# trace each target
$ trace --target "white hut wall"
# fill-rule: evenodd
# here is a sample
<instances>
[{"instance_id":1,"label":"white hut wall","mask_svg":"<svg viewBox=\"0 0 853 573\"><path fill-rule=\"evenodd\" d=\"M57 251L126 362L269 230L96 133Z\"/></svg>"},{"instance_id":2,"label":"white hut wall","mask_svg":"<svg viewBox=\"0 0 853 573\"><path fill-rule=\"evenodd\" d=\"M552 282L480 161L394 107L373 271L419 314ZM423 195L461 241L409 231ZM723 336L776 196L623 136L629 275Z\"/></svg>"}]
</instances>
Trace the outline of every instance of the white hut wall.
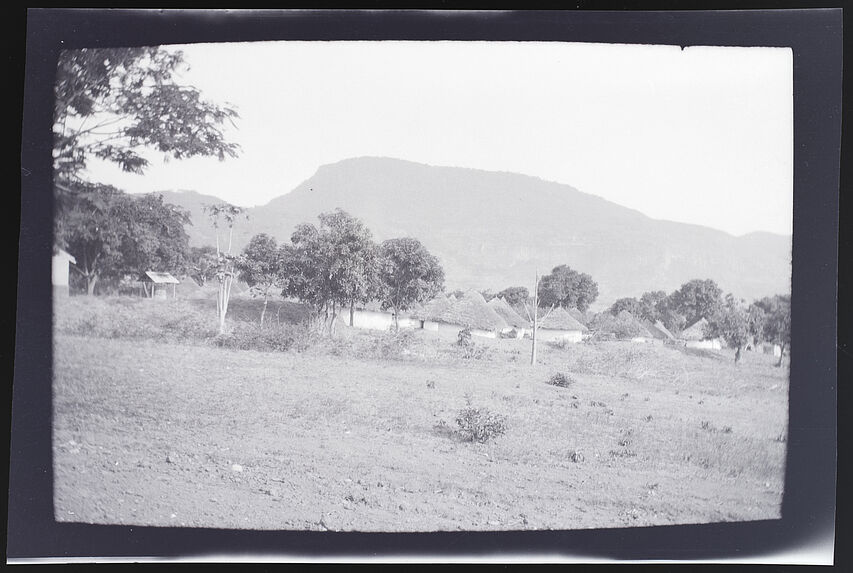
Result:
<instances>
[{"instance_id":1,"label":"white hut wall","mask_svg":"<svg viewBox=\"0 0 853 573\"><path fill-rule=\"evenodd\" d=\"M393 314L367 310L355 309L353 315L353 327L364 329L379 330L384 331L394 327Z\"/></svg>"},{"instance_id":2,"label":"white hut wall","mask_svg":"<svg viewBox=\"0 0 853 573\"><path fill-rule=\"evenodd\" d=\"M578 330L563 330L539 329L537 332L537 338L538 338L545 342L550 341L564 340L570 342L580 342L582 339L582 332Z\"/></svg>"}]
</instances>

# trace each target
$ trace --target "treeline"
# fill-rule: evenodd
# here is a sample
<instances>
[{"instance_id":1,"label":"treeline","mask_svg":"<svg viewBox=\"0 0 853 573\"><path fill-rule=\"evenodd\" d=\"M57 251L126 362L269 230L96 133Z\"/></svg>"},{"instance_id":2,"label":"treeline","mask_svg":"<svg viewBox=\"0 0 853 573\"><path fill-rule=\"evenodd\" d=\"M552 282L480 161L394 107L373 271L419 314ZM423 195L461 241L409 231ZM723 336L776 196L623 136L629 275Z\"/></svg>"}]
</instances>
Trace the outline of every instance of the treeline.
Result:
<instances>
[{"instance_id":1,"label":"treeline","mask_svg":"<svg viewBox=\"0 0 853 573\"><path fill-rule=\"evenodd\" d=\"M339 209L318 215L319 225L304 223L297 226L288 243L277 244L274 238L265 234L255 235L234 260L234 266L239 275L250 287L253 294L263 298L262 322L269 298L274 295L290 296L310 305L324 320L330 334L334 335L337 318L343 309L348 309L351 322L355 304L378 301L383 309L392 310L396 321L399 314L415 304L428 301L444 289L444 271L439 261L416 238L406 237L389 239L377 244L368 228L358 219ZM209 258L197 268L208 267L213 261Z\"/></svg>"},{"instance_id":2,"label":"treeline","mask_svg":"<svg viewBox=\"0 0 853 573\"><path fill-rule=\"evenodd\" d=\"M589 276L562 265L555 268L539 282L539 307L559 306L580 311L588 327L593 331L611 334L618 338L629 338L639 335L640 327L633 317L654 324L659 323L676 336L685 328L704 318L707 322L703 333L706 338L722 338L735 352L735 360L738 361L744 348L764 342L778 344L783 352L790 347L790 295L778 295L760 298L749 303L723 291L712 279L696 279L688 281L669 294L662 290L648 291L638 297L626 297L616 300L606 311L595 313L588 312L589 305L596 300L598 291L596 282ZM479 291L486 300L497 297L504 299L522 315L534 300L526 286L513 286L496 293L490 290ZM451 294L461 295L463 291L455 291Z\"/></svg>"},{"instance_id":3,"label":"treeline","mask_svg":"<svg viewBox=\"0 0 853 573\"><path fill-rule=\"evenodd\" d=\"M721 288L711 279L695 279L685 283L678 289L668 294L663 291L652 291L644 293L639 299L631 297L618 299L609 309L609 314L615 318L623 310L653 323L659 321L668 329L676 333L704 318L707 322L703 335L708 338L722 338L728 346L735 349L735 361L739 361L743 348L763 342L778 344L783 352L790 346L790 295L776 295L755 300L750 303L729 293L724 296Z\"/></svg>"}]
</instances>

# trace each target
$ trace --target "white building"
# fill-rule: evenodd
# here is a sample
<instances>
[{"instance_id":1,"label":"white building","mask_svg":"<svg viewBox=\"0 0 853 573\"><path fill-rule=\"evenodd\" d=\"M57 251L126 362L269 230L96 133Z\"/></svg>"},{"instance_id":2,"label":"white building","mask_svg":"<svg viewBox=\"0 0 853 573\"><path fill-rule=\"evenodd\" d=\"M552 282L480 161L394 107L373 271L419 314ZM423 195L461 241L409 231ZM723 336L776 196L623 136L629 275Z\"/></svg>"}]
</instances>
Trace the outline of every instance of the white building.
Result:
<instances>
[{"instance_id":1,"label":"white building","mask_svg":"<svg viewBox=\"0 0 853 573\"><path fill-rule=\"evenodd\" d=\"M52 282L54 295L65 296L69 296L69 280L70 264L76 264L76 259L70 254L62 249L57 249L53 255L52 260Z\"/></svg>"}]
</instances>

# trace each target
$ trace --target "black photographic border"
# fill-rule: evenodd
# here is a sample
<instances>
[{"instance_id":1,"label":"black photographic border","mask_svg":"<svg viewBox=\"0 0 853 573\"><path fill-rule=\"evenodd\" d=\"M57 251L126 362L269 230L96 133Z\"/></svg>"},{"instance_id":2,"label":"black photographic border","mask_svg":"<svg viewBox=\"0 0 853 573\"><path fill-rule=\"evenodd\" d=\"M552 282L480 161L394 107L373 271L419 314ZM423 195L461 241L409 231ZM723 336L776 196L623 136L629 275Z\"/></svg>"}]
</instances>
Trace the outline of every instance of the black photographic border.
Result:
<instances>
[{"instance_id":1,"label":"black photographic border","mask_svg":"<svg viewBox=\"0 0 853 573\"><path fill-rule=\"evenodd\" d=\"M679 560L750 559L831 540L835 522L837 413L836 313L842 80L842 10L642 11L518 11L468 12L307 10L303 11L218 11L38 9L28 11L21 156L21 219L18 258L17 322L11 426L7 558L56 557L186 557L228 553L272 558L363 559L382 557L402 561L424 555L442 561L549 556L568 559ZM460 40L593 42L598 43L791 47L794 61L794 198L791 371L788 450L782 520L614 529L513 532L355 533L174 528L72 524L54 522L51 435L52 333L50 259L52 246L51 133L55 63L59 49L77 47L275 40Z\"/></svg>"}]
</instances>

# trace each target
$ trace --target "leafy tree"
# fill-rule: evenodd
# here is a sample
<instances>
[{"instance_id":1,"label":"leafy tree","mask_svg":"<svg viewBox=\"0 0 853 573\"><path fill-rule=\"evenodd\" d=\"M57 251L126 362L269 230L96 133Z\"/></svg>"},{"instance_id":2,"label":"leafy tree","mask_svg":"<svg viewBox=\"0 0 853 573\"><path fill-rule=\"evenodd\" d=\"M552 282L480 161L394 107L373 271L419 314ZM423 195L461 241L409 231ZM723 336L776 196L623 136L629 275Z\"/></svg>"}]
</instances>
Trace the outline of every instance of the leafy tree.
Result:
<instances>
[{"instance_id":1,"label":"leafy tree","mask_svg":"<svg viewBox=\"0 0 853 573\"><path fill-rule=\"evenodd\" d=\"M650 291L643 293L640 299L640 308L639 315L649 321L654 322L662 319L665 313L665 302L667 298L667 293L661 289L656 291Z\"/></svg>"},{"instance_id":2,"label":"leafy tree","mask_svg":"<svg viewBox=\"0 0 853 573\"><path fill-rule=\"evenodd\" d=\"M773 297L767 297L755 302L755 305L763 310L765 314L765 319L762 330L765 340L780 345L781 351L777 366L781 367L785 349L790 347L791 331L791 303L789 295L777 295Z\"/></svg>"},{"instance_id":3,"label":"leafy tree","mask_svg":"<svg viewBox=\"0 0 853 573\"><path fill-rule=\"evenodd\" d=\"M270 294L277 290L282 291L286 282L286 277L282 272L281 254L282 254L274 238L266 234L262 233L252 237L235 262L235 266L241 277L250 287L250 292L253 297L262 297L263 305L260 317L260 323L262 327Z\"/></svg>"},{"instance_id":4,"label":"leafy tree","mask_svg":"<svg viewBox=\"0 0 853 573\"><path fill-rule=\"evenodd\" d=\"M231 288L236 271L235 267L236 257L232 254L233 238L233 228L238 219L246 216L243 208L223 202L204 206L204 210L207 214L216 233L216 267L214 275L220 284L217 299L217 311L220 335L225 333L225 320L230 299ZM220 240L220 228L223 224L228 230L227 250L224 249L224 238Z\"/></svg>"},{"instance_id":5,"label":"leafy tree","mask_svg":"<svg viewBox=\"0 0 853 573\"><path fill-rule=\"evenodd\" d=\"M763 340L764 336L764 329L767 317L766 313L763 308L754 303L747 308L747 313L749 328L749 334L751 339L751 343L754 345Z\"/></svg>"},{"instance_id":6,"label":"leafy tree","mask_svg":"<svg viewBox=\"0 0 853 573\"><path fill-rule=\"evenodd\" d=\"M686 318L676 309L675 294L678 291L675 291L659 301L655 306L655 310L657 315L666 328L675 333L680 332L687 324Z\"/></svg>"},{"instance_id":7,"label":"leafy tree","mask_svg":"<svg viewBox=\"0 0 853 573\"><path fill-rule=\"evenodd\" d=\"M497 293L496 297L505 299L508 304L512 306L515 306L523 304L528 301L530 295L528 289L523 286L516 286L514 287L509 287Z\"/></svg>"},{"instance_id":8,"label":"leafy tree","mask_svg":"<svg viewBox=\"0 0 853 573\"><path fill-rule=\"evenodd\" d=\"M322 311L327 322L330 335L334 335L338 309L346 304L350 305L351 321L354 303L369 300L377 291L376 264L377 253L371 234L364 224L341 209L319 215L320 227L305 223L298 225L291 237L292 246L284 258L291 274L286 293L312 305L318 312Z\"/></svg>"},{"instance_id":9,"label":"leafy tree","mask_svg":"<svg viewBox=\"0 0 853 573\"><path fill-rule=\"evenodd\" d=\"M637 323L623 315L620 316L618 312L615 315L611 312L602 312L595 315L588 325L591 330L597 333L612 334L619 339L629 339L638 335L640 331Z\"/></svg>"},{"instance_id":10,"label":"leafy tree","mask_svg":"<svg viewBox=\"0 0 853 573\"><path fill-rule=\"evenodd\" d=\"M736 364L740 361L743 348L748 344L750 336L750 325L749 314L746 308L732 296L728 295L724 303L718 306L715 312L708 319L704 334L708 338L722 337L728 346L736 349L734 360Z\"/></svg>"},{"instance_id":11,"label":"leafy tree","mask_svg":"<svg viewBox=\"0 0 853 573\"><path fill-rule=\"evenodd\" d=\"M77 261L73 268L85 279L87 294L94 294L96 283L103 277L117 278L127 274L139 274L148 270L179 272L185 268L188 249L188 237L183 227L188 221L188 214L180 208L164 203L160 195L131 196L112 187L96 184L76 183L77 199L64 216L64 223L57 238Z\"/></svg>"},{"instance_id":12,"label":"leafy tree","mask_svg":"<svg viewBox=\"0 0 853 573\"><path fill-rule=\"evenodd\" d=\"M644 316L642 305L640 301L633 297L625 297L617 300L612 304L609 310L609 313L616 317L623 310L630 312L633 316Z\"/></svg>"},{"instance_id":13,"label":"leafy tree","mask_svg":"<svg viewBox=\"0 0 853 573\"><path fill-rule=\"evenodd\" d=\"M163 202L162 195L150 194L132 197L132 214L129 221L129 232L123 239L122 247L124 262L123 271L135 274L140 274L148 270L174 272L180 274L187 268L189 256L188 237L184 226L190 223L189 213L180 207Z\"/></svg>"},{"instance_id":14,"label":"leafy tree","mask_svg":"<svg viewBox=\"0 0 853 573\"><path fill-rule=\"evenodd\" d=\"M447 294L449 295L447 296L453 296L458 299L459 298L463 296L464 296L465 292L463 289L456 289Z\"/></svg>"},{"instance_id":15,"label":"leafy tree","mask_svg":"<svg viewBox=\"0 0 853 573\"><path fill-rule=\"evenodd\" d=\"M431 299L444 288L444 272L439 261L415 238L406 237L386 240L379 246L379 296L384 309L393 308L395 324L395 329L399 329L398 320L399 312L406 310L415 303L422 303Z\"/></svg>"},{"instance_id":16,"label":"leafy tree","mask_svg":"<svg viewBox=\"0 0 853 573\"><path fill-rule=\"evenodd\" d=\"M718 311L722 304L722 291L712 279L695 279L685 283L671 295L670 300L672 308L684 317L688 325L704 317L708 319Z\"/></svg>"},{"instance_id":17,"label":"leafy tree","mask_svg":"<svg viewBox=\"0 0 853 573\"><path fill-rule=\"evenodd\" d=\"M234 109L204 101L198 89L179 83L179 72L186 67L181 52L155 47L89 48L61 52L58 61L55 88L53 167L55 199L54 234L57 245L82 254L80 271L85 277L88 292L92 293L98 279L104 273L148 266L177 270L184 266L186 251L177 221L179 217L165 217L164 212L175 208L164 204L150 204L154 213L136 212L148 222L123 216L134 207L129 200L118 196L114 188L87 181L84 173L92 157L114 163L127 172L141 174L150 163L143 153L145 149L162 154L164 160L199 156L236 157L239 147L225 140L223 126L238 117ZM157 239L147 241L139 229L158 224L157 220L166 222Z\"/></svg>"},{"instance_id":18,"label":"leafy tree","mask_svg":"<svg viewBox=\"0 0 853 573\"><path fill-rule=\"evenodd\" d=\"M131 47L127 48L91 48L63 51L59 56L55 88L54 135L54 163L57 190L61 192L69 191L65 183L78 178L89 158L95 157L115 163L125 172L142 173L149 163L142 153L142 149L148 148L177 159L199 156L236 157L239 147L225 141L222 126L227 121L231 122L239 116L234 109L205 101L197 88L179 83L179 73L187 67L181 52L155 47Z\"/></svg>"},{"instance_id":19,"label":"leafy tree","mask_svg":"<svg viewBox=\"0 0 853 573\"><path fill-rule=\"evenodd\" d=\"M207 281L212 279L215 275L218 264L216 248L212 246L207 245L200 247L192 247L189 254L188 271L190 277L198 284L203 287Z\"/></svg>"},{"instance_id":20,"label":"leafy tree","mask_svg":"<svg viewBox=\"0 0 853 573\"><path fill-rule=\"evenodd\" d=\"M575 307L584 313L598 296L598 285L590 275L573 270L567 265L561 265L554 268L550 274L543 277L539 283L538 294L539 304L545 306L561 306L565 308Z\"/></svg>"},{"instance_id":21,"label":"leafy tree","mask_svg":"<svg viewBox=\"0 0 853 573\"><path fill-rule=\"evenodd\" d=\"M87 294L93 295L98 281L105 274L117 274L123 266L122 251L122 242L129 233L130 221L132 214L131 197L110 186L86 184L78 184L78 199L65 214L65 223L59 230L58 240L77 261L72 268L82 276L86 283Z\"/></svg>"}]
</instances>

